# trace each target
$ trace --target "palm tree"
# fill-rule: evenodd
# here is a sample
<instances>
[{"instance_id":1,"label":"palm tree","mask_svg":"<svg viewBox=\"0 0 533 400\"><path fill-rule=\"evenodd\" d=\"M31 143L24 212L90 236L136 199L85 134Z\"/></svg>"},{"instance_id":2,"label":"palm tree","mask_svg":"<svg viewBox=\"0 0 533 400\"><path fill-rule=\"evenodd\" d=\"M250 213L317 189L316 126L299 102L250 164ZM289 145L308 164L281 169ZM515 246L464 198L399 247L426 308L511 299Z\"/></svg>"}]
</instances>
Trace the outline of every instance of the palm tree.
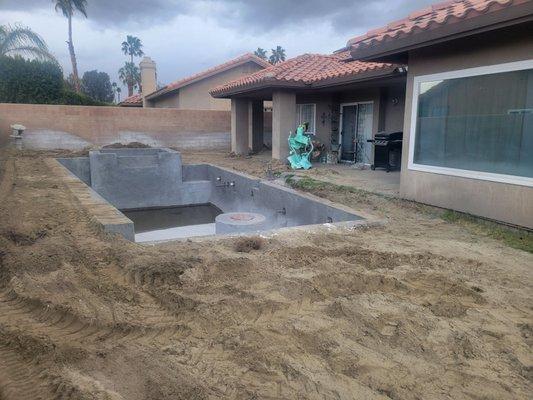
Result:
<instances>
[{"instance_id":1,"label":"palm tree","mask_svg":"<svg viewBox=\"0 0 533 400\"><path fill-rule=\"evenodd\" d=\"M258 47L256 51L254 53L256 56L266 61L267 59L267 51L262 48Z\"/></svg>"},{"instance_id":2,"label":"palm tree","mask_svg":"<svg viewBox=\"0 0 533 400\"><path fill-rule=\"evenodd\" d=\"M271 49L271 55L268 61L272 64L276 64L280 62L285 61L286 57L285 51L282 47L278 45L275 49Z\"/></svg>"},{"instance_id":3,"label":"palm tree","mask_svg":"<svg viewBox=\"0 0 533 400\"><path fill-rule=\"evenodd\" d=\"M120 103L120 102L121 98L120 100L121 89L122 88L118 87L116 89L118 100L117 102Z\"/></svg>"},{"instance_id":4,"label":"palm tree","mask_svg":"<svg viewBox=\"0 0 533 400\"><path fill-rule=\"evenodd\" d=\"M119 78L128 88L128 97L133 95L134 88L140 86L140 72L138 67L132 62L125 62L125 65L119 69Z\"/></svg>"},{"instance_id":5,"label":"palm tree","mask_svg":"<svg viewBox=\"0 0 533 400\"><path fill-rule=\"evenodd\" d=\"M60 10L68 20L68 39L67 43L69 50L72 66L72 71L74 79L75 87L76 91L80 92L81 90L77 66L76 56L75 54L72 36L72 18L76 10L87 17L87 13L86 10L87 0L52 0L55 1L55 9L58 13Z\"/></svg>"},{"instance_id":6,"label":"palm tree","mask_svg":"<svg viewBox=\"0 0 533 400\"><path fill-rule=\"evenodd\" d=\"M127 35L126 41L122 41L122 49L123 53L131 56L130 62L133 63L133 57L135 56L140 57L144 55L142 48L143 46L141 41L138 37Z\"/></svg>"},{"instance_id":7,"label":"palm tree","mask_svg":"<svg viewBox=\"0 0 533 400\"><path fill-rule=\"evenodd\" d=\"M37 59L57 62L54 56L50 53L48 48L41 36L34 32L29 28L16 25L15 26L7 25L0 25L0 56L16 56L14 55L25 56Z\"/></svg>"}]
</instances>

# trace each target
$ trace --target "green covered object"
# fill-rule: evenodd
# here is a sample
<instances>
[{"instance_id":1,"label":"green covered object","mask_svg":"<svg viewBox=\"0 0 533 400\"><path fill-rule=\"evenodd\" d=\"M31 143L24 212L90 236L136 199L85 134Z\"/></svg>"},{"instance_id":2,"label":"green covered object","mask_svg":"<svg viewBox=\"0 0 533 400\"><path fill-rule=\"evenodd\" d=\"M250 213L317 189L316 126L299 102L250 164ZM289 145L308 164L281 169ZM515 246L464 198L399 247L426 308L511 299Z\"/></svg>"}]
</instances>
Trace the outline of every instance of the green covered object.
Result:
<instances>
[{"instance_id":1,"label":"green covered object","mask_svg":"<svg viewBox=\"0 0 533 400\"><path fill-rule=\"evenodd\" d=\"M313 145L310 136L305 134L305 125L303 124L297 127L296 135L289 134L288 142L290 151L288 159L292 169L308 169L312 167L310 160L311 154L313 150Z\"/></svg>"}]
</instances>

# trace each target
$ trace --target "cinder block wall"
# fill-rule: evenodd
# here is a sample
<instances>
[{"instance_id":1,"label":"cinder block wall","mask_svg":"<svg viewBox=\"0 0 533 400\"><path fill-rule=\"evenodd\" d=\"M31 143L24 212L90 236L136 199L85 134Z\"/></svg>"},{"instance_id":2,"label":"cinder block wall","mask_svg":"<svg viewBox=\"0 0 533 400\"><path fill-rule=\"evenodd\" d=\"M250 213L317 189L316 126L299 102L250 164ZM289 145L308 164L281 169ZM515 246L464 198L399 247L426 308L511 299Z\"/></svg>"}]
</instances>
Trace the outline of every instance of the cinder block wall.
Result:
<instances>
[{"instance_id":1,"label":"cinder block wall","mask_svg":"<svg viewBox=\"0 0 533 400\"><path fill-rule=\"evenodd\" d=\"M28 132L37 135L41 132L73 135L93 144L99 146L115 142L123 142L129 139L140 141L144 138L149 142L185 148L206 149L220 148L229 149L231 116L229 111L207 110L186 110L147 108L106 107L47 105L13 104L0 103L0 147L8 142L11 124L18 123L26 126Z\"/></svg>"}]
</instances>

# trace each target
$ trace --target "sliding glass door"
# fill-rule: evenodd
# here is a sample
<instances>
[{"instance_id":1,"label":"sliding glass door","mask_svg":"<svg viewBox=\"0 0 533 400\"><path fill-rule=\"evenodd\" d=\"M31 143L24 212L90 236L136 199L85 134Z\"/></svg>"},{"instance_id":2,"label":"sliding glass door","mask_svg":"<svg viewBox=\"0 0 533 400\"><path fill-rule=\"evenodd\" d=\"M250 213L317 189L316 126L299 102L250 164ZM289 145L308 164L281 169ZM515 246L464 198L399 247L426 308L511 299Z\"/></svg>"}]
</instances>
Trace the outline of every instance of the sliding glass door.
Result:
<instances>
[{"instance_id":1,"label":"sliding glass door","mask_svg":"<svg viewBox=\"0 0 533 400\"><path fill-rule=\"evenodd\" d=\"M340 140L341 146L341 160L351 162L368 164L372 164L372 145L366 141L372 138L373 108L373 103L367 102L365 103L353 103L341 104L341 136Z\"/></svg>"}]
</instances>

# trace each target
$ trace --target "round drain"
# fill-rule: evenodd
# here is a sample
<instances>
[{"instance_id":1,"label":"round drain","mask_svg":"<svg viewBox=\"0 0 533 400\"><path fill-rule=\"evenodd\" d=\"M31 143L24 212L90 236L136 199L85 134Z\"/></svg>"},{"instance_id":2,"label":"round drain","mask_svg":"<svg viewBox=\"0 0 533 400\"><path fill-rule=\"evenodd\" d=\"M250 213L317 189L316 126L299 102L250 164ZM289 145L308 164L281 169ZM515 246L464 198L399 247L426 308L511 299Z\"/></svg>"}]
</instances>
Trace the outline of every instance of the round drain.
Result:
<instances>
[{"instance_id":1,"label":"round drain","mask_svg":"<svg viewBox=\"0 0 533 400\"><path fill-rule=\"evenodd\" d=\"M251 221L255 219L258 214L246 213L235 213L228 217L232 220L237 221Z\"/></svg>"},{"instance_id":2,"label":"round drain","mask_svg":"<svg viewBox=\"0 0 533 400\"><path fill-rule=\"evenodd\" d=\"M218 215L215 220L216 234L241 233L252 232L262 230L264 230L266 226L266 219L264 215L258 213L244 212L232 212Z\"/></svg>"}]
</instances>

